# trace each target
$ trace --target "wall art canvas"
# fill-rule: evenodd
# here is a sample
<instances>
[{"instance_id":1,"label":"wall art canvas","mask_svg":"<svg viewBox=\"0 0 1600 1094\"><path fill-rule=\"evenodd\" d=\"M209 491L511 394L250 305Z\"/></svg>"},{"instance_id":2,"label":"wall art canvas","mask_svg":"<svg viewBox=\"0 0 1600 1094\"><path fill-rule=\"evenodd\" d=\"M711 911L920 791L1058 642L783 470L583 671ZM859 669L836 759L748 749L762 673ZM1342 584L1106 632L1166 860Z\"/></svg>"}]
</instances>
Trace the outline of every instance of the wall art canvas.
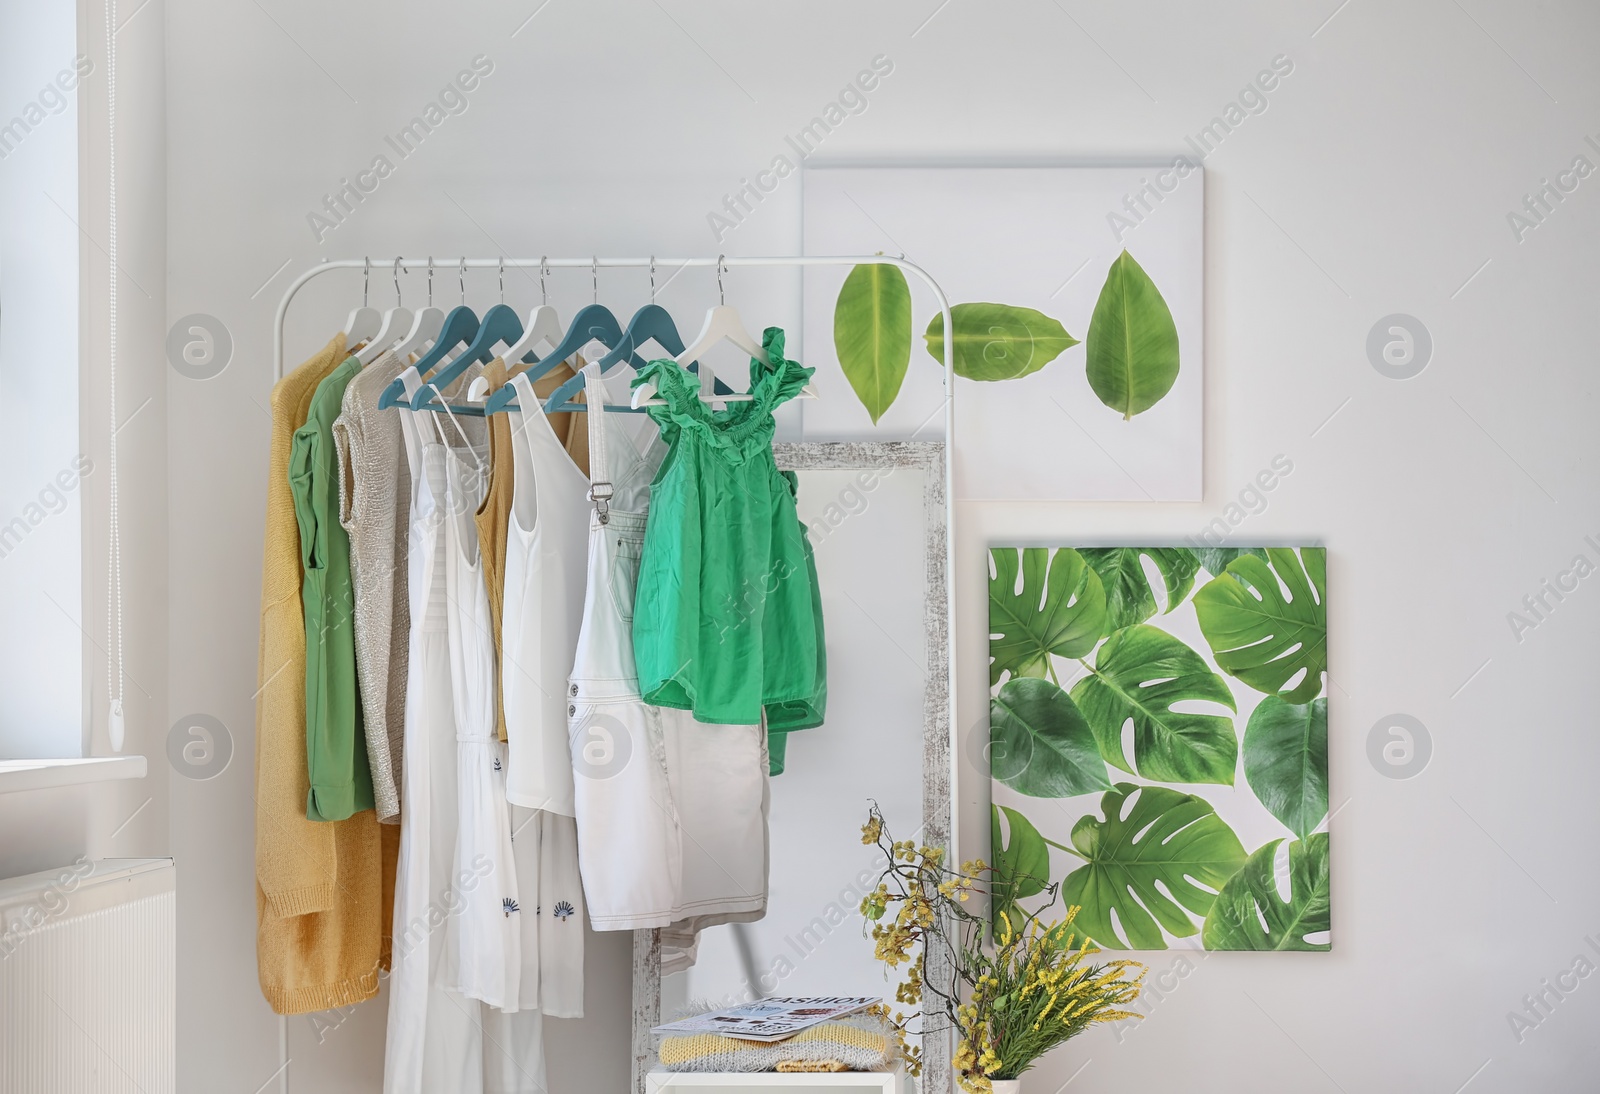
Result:
<instances>
[{"instance_id":1,"label":"wall art canvas","mask_svg":"<svg viewBox=\"0 0 1600 1094\"><path fill-rule=\"evenodd\" d=\"M903 256L927 270L943 287L953 307L957 429L957 497L979 499L1194 501L1201 499L1203 358L1203 173L1198 163L1182 156L1171 162L1127 168L808 168L803 175L803 253ZM893 266L809 267L804 272L803 350L821 397L802 408L805 439L942 439L944 431L943 323L932 292Z\"/></svg>"},{"instance_id":2,"label":"wall art canvas","mask_svg":"<svg viewBox=\"0 0 1600 1094\"><path fill-rule=\"evenodd\" d=\"M1330 916L1326 564L1324 548L996 547L990 550L990 749L995 913L1038 910L1059 885L1051 919L1081 905L1075 925L1105 949L1329 950Z\"/></svg>"}]
</instances>

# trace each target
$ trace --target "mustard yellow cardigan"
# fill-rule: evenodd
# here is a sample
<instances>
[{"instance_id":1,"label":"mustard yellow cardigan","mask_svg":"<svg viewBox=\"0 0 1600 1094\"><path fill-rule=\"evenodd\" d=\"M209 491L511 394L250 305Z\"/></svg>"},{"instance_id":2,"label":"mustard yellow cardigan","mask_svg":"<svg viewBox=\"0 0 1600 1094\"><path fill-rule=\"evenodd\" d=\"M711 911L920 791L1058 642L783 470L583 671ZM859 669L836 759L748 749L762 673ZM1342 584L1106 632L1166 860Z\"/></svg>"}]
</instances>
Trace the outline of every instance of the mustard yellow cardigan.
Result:
<instances>
[{"instance_id":1,"label":"mustard yellow cardigan","mask_svg":"<svg viewBox=\"0 0 1600 1094\"><path fill-rule=\"evenodd\" d=\"M371 809L339 822L311 822L304 816L308 785L305 694L306 656L299 535L288 478L292 434L304 423L317 384L347 356L342 333L276 385L271 395L272 427L265 532L256 721L256 883L258 918L258 974L264 996L277 1014L296 1014L352 1004L377 994L379 969L387 969L399 827L378 824Z\"/></svg>"}]
</instances>

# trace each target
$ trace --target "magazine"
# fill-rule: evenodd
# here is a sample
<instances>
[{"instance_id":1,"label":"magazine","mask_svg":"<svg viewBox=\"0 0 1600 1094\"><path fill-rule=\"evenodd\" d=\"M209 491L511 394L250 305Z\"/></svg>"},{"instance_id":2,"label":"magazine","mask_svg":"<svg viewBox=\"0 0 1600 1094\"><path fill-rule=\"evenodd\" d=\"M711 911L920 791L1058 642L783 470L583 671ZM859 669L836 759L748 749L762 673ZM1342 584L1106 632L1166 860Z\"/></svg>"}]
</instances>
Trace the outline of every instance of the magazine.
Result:
<instances>
[{"instance_id":1,"label":"magazine","mask_svg":"<svg viewBox=\"0 0 1600 1094\"><path fill-rule=\"evenodd\" d=\"M814 1025L858 1012L882 1001L876 997L819 997L797 998L784 997L763 999L718 1010L655 1027L653 1032L671 1035L715 1034L742 1039L766 1042L782 1040Z\"/></svg>"}]
</instances>

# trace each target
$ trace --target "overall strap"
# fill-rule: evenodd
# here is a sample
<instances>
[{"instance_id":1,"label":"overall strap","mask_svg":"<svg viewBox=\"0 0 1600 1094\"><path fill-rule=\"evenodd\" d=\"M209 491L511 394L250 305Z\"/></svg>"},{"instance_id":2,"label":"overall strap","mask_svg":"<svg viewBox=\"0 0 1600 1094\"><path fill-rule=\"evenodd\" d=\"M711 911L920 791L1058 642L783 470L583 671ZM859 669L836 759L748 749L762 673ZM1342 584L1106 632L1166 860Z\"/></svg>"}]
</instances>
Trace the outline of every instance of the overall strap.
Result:
<instances>
[{"instance_id":1,"label":"overall strap","mask_svg":"<svg viewBox=\"0 0 1600 1094\"><path fill-rule=\"evenodd\" d=\"M589 443L589 468L591 485L588 496L594 504L600 523L607 524L609 520L609 502L614 495L613 484L610 477L609 456L606 440L605 386L593 366L586 366L584 370Z\"/></svg>"}]
</instances>

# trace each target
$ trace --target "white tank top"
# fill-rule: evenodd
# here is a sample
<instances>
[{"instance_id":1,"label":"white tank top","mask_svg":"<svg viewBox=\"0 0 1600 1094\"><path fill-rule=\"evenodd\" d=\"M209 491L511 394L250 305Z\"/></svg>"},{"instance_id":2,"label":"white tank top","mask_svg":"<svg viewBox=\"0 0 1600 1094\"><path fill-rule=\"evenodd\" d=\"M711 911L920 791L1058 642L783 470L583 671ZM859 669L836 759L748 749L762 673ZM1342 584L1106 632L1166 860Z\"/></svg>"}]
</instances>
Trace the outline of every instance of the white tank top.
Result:
<instances>
[{"instance_id":1,"label":"white tank top","mask_svg":"<svg viewBox=\"0 0 1600 1094\"><path fill-rule=\"evenodd\" d=\"M519 401L512 432L513 492L506 551L502 621L502 685L509 751L506 794L511 804L573 816L575 812L567 722L567 682L577 645L585 597L590 481L554 433L525 373L512 379Z\"/></svg>"}]
</instances>

